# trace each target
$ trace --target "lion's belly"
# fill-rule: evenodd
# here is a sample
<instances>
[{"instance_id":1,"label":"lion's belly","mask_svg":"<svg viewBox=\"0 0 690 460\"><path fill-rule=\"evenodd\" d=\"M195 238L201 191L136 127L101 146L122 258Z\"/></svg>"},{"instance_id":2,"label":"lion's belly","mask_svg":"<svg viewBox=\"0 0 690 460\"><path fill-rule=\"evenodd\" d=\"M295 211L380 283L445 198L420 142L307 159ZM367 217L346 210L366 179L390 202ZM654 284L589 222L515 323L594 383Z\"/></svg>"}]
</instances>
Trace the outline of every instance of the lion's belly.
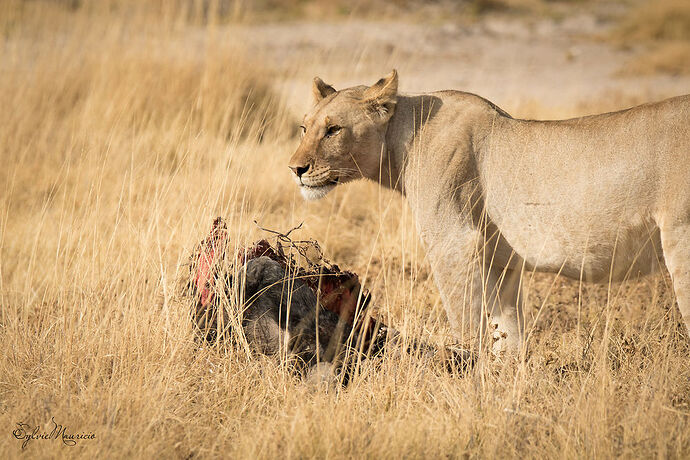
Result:
<instances>
[{"instance_id":1,"label":"lion's belly","mask_svg":"<svg viewBox=\"0 0 690 460\"><path fill-rule=\"evenodd\" d=\"M533 203L517 206L508 213L488 213L512 250L524 259L526 268L541 271L559 272L568 277L598 282L619 281L631 276L652 273L663 263L659 231L651 218L635 214L625 215L588 213L576 209L560 212L548 209L549 203Z\"/></svg>"}]
</instances>

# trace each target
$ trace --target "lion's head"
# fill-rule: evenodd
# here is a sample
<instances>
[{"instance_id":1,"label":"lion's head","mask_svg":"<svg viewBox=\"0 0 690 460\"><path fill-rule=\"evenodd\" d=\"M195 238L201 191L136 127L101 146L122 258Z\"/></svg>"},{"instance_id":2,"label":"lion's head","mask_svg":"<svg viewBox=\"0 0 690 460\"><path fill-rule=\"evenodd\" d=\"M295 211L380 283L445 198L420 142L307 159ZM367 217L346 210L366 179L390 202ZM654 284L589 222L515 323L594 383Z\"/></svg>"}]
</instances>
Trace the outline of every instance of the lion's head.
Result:
<instances>
[{"instance_id":1,"label":"lion's head","mask_svg":"<svg viewBox=\"0 0 690 460\"><path fill-rule=\"evenodd\" d=\"M397 73L394 69L389 75L381 79L370 87L359 86L337 91L318 77L314 78L313 89L315 104L311 111L305 115L302 126L302 141L290 160L289 165L305 199L315 200L323 197L338 184L361 178L378 179L382 154L384 147L387 124L394 112L397 98L398 77Z\"/></svg>"}]
</instances>

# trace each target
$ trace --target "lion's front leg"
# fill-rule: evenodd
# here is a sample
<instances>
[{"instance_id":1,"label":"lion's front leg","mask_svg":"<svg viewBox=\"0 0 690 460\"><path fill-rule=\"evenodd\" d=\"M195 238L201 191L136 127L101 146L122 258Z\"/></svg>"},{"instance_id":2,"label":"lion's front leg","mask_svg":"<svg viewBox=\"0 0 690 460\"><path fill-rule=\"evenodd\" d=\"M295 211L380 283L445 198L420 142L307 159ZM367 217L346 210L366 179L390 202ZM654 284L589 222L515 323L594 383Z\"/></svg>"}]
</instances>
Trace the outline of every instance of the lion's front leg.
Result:
<instances>
[{"instance_id":1,"label":"lion's front leg","mask_svg":"<svg viewBox=\"0 0 690 460\"><path fill-rule=\"evenodd\" d=\"M517 351L521 345L523 325L520 290L520 271L508 269L498 266L490 249L491 245L486 243L482 232L474 229L467 229L462 232L447 236L428 245L428 251L435 281L440 291L449 322L455 336L464 342L469 338L483 338L491 340L493 351Z\"/></svg>"},{"instance_id":2,"label":"lion's front leg","mask_svg":"<svg viewBox=\"0 0 690 460\"><path fill-rule=\"evenodd\" d=\"M488 292L494 290L498 294L487 296L489 300L485 306L486 310L489 314L490 331L494 342L492 346L494 352L511 351L516 351L520 349L523 343L524 335L524 321L522 305L521 284L521 271L516 269L505 269L498 267L489 268L488 282L485 288Z\"/></svg>"}]
</instances>

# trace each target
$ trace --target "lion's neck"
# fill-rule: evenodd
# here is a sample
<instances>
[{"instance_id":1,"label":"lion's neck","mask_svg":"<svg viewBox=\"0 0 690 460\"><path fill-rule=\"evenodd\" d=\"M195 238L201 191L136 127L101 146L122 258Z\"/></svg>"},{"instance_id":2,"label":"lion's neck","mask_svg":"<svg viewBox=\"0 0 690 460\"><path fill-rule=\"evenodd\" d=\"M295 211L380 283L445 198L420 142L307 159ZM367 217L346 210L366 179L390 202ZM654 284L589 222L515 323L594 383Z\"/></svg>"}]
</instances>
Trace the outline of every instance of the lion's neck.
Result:
<instances>
[{"instance_id":1,"label":"lion's neck","mask_svg":"<svg viewBox=\"0 0 690 460\"><path fill-rule=\"evenodd\" d=\"M479 153L480 145L473 145L485 137L484 132L492 128L492 122L501 111L492 104L475 95L459 92L450 92L412 96L399 95L394 115L389 120L379 178L382 185L406 194L405 187L405 177L411 157L418 157L417 163L431 167L448 168L446 161L450 161L441 150ZM449 140L449 130L453 130L451 146L447 145ZM439 143L443 144L444 148L439 148ZM465 126L459 120L465 120Z\"/></svg>"},{"instance_id":2,"label":"lion's neck","mask_svg":"<svg viewBox=\"0 0 690 460\"><path fill-rule=\"evenodd\" d=\"M384 147L384 156L381 163L380 180L381 185L398 191L405 195L404 184L405 168L410 152L415 146L414 140L419 131L440 107L439 98L429 95L409 96L399 95L394 115L389 120Z\"/></svg>"},{"instance_id":3,"label":"lion's neck","mask_svg":"<svg viewBox=\"0 0 690 460\"><path fill-rule=\"evenodd\" d=\"M372 178L384 186L404 194L404 167L407 155L406 150L396 139L390 139L387 134L386 141L382 148L383 155L381 160L379 173L377 178Z\"/></svg>"}]
</instances>

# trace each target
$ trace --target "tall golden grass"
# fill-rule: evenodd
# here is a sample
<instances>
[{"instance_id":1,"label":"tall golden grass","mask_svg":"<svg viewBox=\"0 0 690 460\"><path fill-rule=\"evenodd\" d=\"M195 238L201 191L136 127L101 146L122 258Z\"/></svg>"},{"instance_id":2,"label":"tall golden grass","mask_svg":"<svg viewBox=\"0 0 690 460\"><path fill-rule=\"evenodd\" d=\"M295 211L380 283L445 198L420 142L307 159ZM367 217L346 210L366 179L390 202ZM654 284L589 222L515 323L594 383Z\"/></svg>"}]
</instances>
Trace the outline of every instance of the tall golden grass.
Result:
<instances>
[{"instance_id":1,"label":"tall golden grass","mask_svg":"<svg viewBox=\"0 0 690 460\"><path fill-rule=\"evenodd\" d=\"M646 52L632 60L620 73L630 75L641 75L661 72L673 75L690 75L690 3L682 0L658 0L638 3L621 19L620 23L614 30L612 35L615 40L630 45L648 45Z\"/></svg>"},{"instance_id":2,"label":"tall golden grass","mask_svg":"<svg viewBox=\"0 0 690 460\"><path fill-rule=\"evenodd\" d=\"M230 347L205 347L195 343L187 306L175 291L186 257L216 215L226 216L238 247L263 235L252 222L283 230L305 221L302 236L319 239L329 258L361 273L382 318L408 336L439 344L448 341L445 318L407 207L399 196L365 183L347 186L315 205L302 203L284 165L296 142L292 131L297 122L273 84L288 75L248 57L238 41L218 40L219 23L162 2L152 10L131 2L8 2L0 5L1 44L0 71L0 297L0 452L9 457L262 457L594 457L688 457L690 451L690 350L667 276L607 286L581 285L552 276L526 275L527 313L532 332L530 355L524 362L487 358L467 376L450 375L431 363L401 353L366 363L347 389L313 387L295 378L281 363ZM71 432L96 434L72 447L56 441L31 440L24 451L12 434L19 422L51 429L51 418Z\"/></svg>"}]
</instances>

